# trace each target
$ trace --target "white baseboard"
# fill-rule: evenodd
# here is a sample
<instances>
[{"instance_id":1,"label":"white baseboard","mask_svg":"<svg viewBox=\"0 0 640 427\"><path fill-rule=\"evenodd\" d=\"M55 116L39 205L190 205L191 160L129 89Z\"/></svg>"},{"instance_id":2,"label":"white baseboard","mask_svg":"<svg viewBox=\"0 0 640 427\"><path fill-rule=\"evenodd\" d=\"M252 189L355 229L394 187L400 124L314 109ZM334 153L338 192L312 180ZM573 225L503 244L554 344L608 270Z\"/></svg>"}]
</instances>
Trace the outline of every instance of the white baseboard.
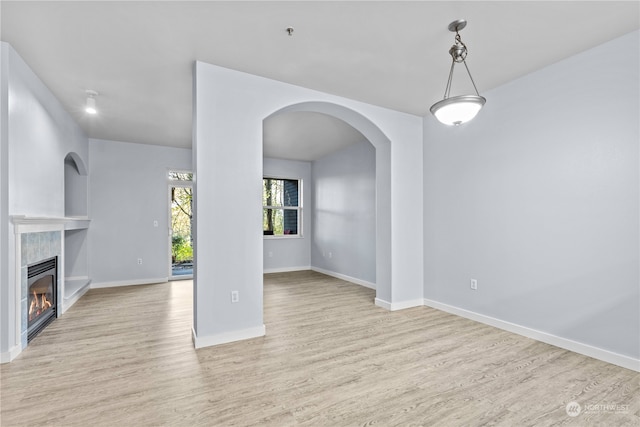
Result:
<instances>
[{"instance_id":1,"label":"white baseboard","mask_svg":"<svg viewBox=\"0 0 640 427\"><path fill-rule=\"evenodd\" d=\"M8 363L15 359L22 351L22 349L21 345L17 345L13 347L9 350L10 351L0 353L0 364Z\"/></svg>"},{"instance_id":2,"label":"white baseboard","mask_svg":"<svg viewBox=\"0 0 640 427\"><path fill-rule=\"evenodd\" d=\"M63 314L74 304L85 294L88 292L91 287L91 283L90 285L86 286L75 293L74 294L74 295L69 298L65 298L62 305L61 314Z\"/></svg>"},{"instance_id":3,"label":"white baseboard","mask_svg":"<svg viewBox=\"0 0 640 427\"><path fill-rule=\"evenodd\" d=\"M264 324L261 326L233 331L207 336L202 336L198 337L192 327L192 340L196 349L228 343L238 341L254 338L261 337L266 335L266 328Z\"/></svg>"},{"instance_id":4,"label":"white baseboard","mask_svg":"<svg viewBox=\"0 0 640 427\"><path fill-rule=\"evenodd\" d=\"M310 270L312 268L309 266L298 266L296 267L289 267L275 268L265 269L263 270L263 274L277 273L289 272Z\"/></svg>"},{"instance_id":5,"label":"white baseboard","mask_svg":"<svg viewBox=\"0 0 640 427\"><path fill-rule=\"evenodd\" d=\"M144 285L149 284L164 283L168 282L168 277L162 277L158 278L141 279L133 280L128 280L109 282L92 282L90 286L91 289L103 288L116 287L136 285Z\"/></svg>"},{"instance_id":6,"label":"white baseboard","mask_svg":"<svg viewBox=\"0 0 640 427\"><path fill-rule=\"evenodd\" d=\"M428 299L424 299L424 305L433 308L466 318L536 340L603 361L635 371L640 372L640 360L575 341L537 330L526 327L460 308Z\"/></svg>"},{"instance_id":7,"label":"white baseboard","mask_svg":"<svg viewBox=\"0 0 640 427\"><path fill-rule=\"evenodd\" d=\"M313 266L309 268L314 271L346 281L375 290L377 284L363 280L346 275L317 267Z\"/></svg>"},{"instance_id":8,"label":"white baseboard","mask_svg":"<svg viewBox=\"0 0 640 427\"><path fill-rule=\"evenodd\" d=\"M391 303L387 301L377 298L376 297L374 301L376 306L383 308L389 311L391 311Z\"/></svg>"},{"instance_id":9,"label":"white baseboard","mask_svg":"<svg viewBox=\"0 0 640 427\"><path fill-rule=\"evenodd\" d=\"M410 308L422 306L424 305L423 300L421 299L410 300L397 302L389 302L375 297L375 305L390 311L395 311Z\"/></svg>"},{"instance_id":10,"label":"white baseboard","mask_svg":"<svg viewBox=\"0 0 640 427\"><path fill-rule=\"evenodd\" d=\"M65 281L72 281L81 280L85 280L89 281L89 280L88 276L69 276L64 278Z\"/></svg>"}]
</instances>

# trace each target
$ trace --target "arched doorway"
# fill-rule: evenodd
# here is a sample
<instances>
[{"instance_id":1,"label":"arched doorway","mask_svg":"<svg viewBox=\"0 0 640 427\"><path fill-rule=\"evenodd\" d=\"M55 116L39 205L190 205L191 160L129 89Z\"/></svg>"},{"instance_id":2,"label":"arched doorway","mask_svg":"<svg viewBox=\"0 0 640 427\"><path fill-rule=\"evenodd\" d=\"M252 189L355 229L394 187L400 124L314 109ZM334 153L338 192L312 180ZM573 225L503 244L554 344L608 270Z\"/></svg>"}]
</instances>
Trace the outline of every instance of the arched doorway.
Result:
<instances>
[{"instance_id":1,"label":"arched doorway","mask_svg":"<svg viewBox=\"0 0 640 427\"><path fill-rule=\"evenodd\" d=\"M322 113L343 121L361 133L373 146L375 150L376 189L375 208L376 225L375 230L376 298L386 301L390 300L391 290L391 185L390 162L390 141L378 127L368 119L356 111L334 103L313 101L293 104L282 108L265 117L265 120L276 115L297 112L305 112Z\"/></svg>"},{"instance_id":2,"label":"arched doorway","mask_svg":"<svg viewBox=\"0 0 640 427\"><path fill-rule=\"evenodd\" d=\"M344 121L364 135L375 148L376 228L376 305L392 310L423 304L423 226L422 168L423 120L419 117L197 61L194 67L194 130L193 134L195 235L194 308L193 339L197 348L266 335L263 314L263 265L264 253L262 221L263 120L276 112L307 111L322 113Z\"/></svg>"}]
</instances>

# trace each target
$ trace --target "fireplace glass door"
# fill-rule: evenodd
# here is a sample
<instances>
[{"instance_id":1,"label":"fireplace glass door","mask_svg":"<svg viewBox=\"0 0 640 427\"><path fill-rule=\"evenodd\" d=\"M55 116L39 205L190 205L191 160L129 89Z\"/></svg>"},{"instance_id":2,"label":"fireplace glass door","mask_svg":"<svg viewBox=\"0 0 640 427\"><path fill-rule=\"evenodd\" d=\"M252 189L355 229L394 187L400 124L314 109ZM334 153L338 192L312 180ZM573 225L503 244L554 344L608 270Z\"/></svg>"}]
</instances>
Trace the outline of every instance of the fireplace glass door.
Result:
<instances>
[{"instance_id":1,"label":"fireplace glass door","mask_svg":"<svg viewBox=\"0 0 640 427\"><path fill-rule=\"evenodd\" d=\"M57 275L56 258L53 258L28 268L28 296L27 300L28 320L28 341L32 338L46 326L51 321L56 317L56 287Z\"/></svg>"}]
</instances>

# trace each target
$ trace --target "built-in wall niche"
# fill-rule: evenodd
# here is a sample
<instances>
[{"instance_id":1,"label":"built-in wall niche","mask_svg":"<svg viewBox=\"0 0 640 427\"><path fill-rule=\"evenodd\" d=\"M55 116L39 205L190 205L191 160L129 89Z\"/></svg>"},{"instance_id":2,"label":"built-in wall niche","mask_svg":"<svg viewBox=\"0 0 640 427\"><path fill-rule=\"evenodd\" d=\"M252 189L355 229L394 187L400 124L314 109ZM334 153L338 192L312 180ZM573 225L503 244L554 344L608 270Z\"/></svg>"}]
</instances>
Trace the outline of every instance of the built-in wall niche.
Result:
<instances>
[{"instance_id":1,"label":"built-in wall niche","mask_svg":"<svg viewBox=\"0 0 640 427\"><path fill-rule=\"evenodd\" d=\"M91 282L89 275L87 241L88 229L84 228L66 229L64 232L64 241L65 249L64 256L65 272L64 287L62 307L63 312L79 299L88 289Z\"/></svg>"},{"instance_id":2,"label":"built-in wall niche","mask_svg":"<svg viewBox=\"0 0 640 427\"><path fill-rule=\"evenodd\" d=\"M72 152L67 155L64 160L65 196L64 255L64 270L65 274L62 307L62 313L79 299L88 289L90 284L87 241L89 224L88 213L88 177L86 165L78 155Z\"/></svg>"},{"instance_id":3,"label":"built-in wall niche","mask_svg":"<svg viewBox=\"0 0 640 427\"><path fill-rule=\"evenodd\" d=\"M65 193L65 217L87 217L88 211L88 179L86 166L80 157L75 153L70 153L65 157L64 164L64 175L65 183L64 187Z\"/></svg>"}]
</instances>

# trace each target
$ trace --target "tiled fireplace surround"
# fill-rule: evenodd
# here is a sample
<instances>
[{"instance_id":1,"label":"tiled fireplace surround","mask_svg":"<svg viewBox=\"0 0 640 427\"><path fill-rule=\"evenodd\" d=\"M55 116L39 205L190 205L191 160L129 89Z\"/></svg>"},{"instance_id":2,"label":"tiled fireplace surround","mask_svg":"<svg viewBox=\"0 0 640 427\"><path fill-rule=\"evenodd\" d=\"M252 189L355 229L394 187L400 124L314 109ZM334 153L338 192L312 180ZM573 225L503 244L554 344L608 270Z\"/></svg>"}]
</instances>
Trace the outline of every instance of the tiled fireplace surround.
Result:
<instances>
[{"instance_id":1,"label":"tiled fireplace surround","mask_svg":"<svg viewBox=\"0 0 640 427\"><path fill-rule=\"evenodd\" d=\"M10 344L10 351L6 354L2 354L1 363L9 362L27 347L28 311L27 305L28 297L28 281L27 274L28 266L52 257L57 256L57 317L59 317L89 289L90 280L86 277L77 277L65 278L65 249L66 233L87 229L90 221L86 218L81 217L69 218L53 218L18 216L12 216L14 251L14 257L15 273L10 275L10 282L14 282L15 290L15 316L9 316L9 330L15 331L15 341Z\"/></svg>"},{"instance_id":2,"label":"tiled fireplace surround","mask_svg":"<svg viewBox=\"0 0 640 427\"><path fill-rule=\"evenodd\" d=\"M27 271L28 265L56 256L58 257L57 266L57 275L58 279L57 288L57 301L61 301L61 293L60 295L62 273L61 269L62 253L62 231L46 231L44 232L38 232L24 233L20 234L21 247L19 264L21 273L20 278L21 289L20 296L21 319L20 336L23 351L27 346L27 335L28 313L27 300L28 286Z\"/></svg>"},{"instance_id":3,"label":"tiled fireplace surround","mask_svg":"<svg viewBox=\"0 0 640 427\"><path fill-rule=\"evenodd\" d=\"M64 250L63 236L64 228L64 219L39 219L20 217L14 217L13 222L15 237L15 259L16 271L15 275L16 297L15 328L17 339L16 346L18 351L12 355L16 355L27 347L28 311L27 305L28 298L27 294L28 283L27 274L28 266L51 257L57 256L57 298L58 304L57 317L62 313L61 304L64 286L63 254Z\"/></svg>"},{"instance_id":4,"label":"tiled fireplace surround","mask_svg":"<svg viewBox=\"0 0 640 427\"><path fill-rule=\"evenodd\" d=\"M20 285L20 291L19 295L20 301L19 307L20 317L20 340L23 351L27 346L28 311L27 302L28 283L27 274L28 265L30 265L55 256L58 256L57 265L57 301L61 301L62 278L63 276L62 267L62 224L59 224L59 230L47 231L23 232L16 235L16 239L20 246L19 251L17 255L16 264L20 266L20 273L19 277ZM57 312L60 313L60 307Z\"/></svg>"}]
</instances>

